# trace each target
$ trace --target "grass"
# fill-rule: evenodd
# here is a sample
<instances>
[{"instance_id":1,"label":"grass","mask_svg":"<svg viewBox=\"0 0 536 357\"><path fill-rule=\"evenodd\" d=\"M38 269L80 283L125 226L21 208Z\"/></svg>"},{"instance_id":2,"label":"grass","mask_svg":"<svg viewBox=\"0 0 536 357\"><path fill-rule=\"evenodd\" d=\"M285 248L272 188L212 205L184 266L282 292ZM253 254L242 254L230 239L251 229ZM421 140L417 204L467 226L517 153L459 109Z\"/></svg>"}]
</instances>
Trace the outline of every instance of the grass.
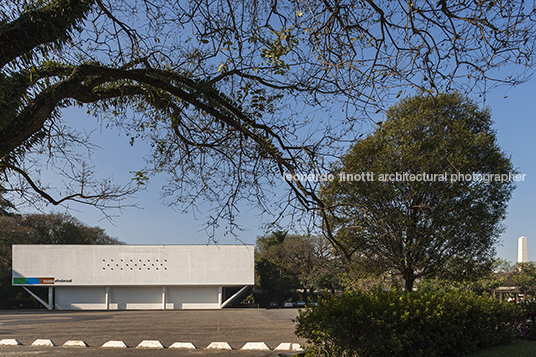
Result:
<instances>
[{"instance_id":1,"label":"grass","mask_svg":"<svg viewBox=\"0 0 536 357\"><path fill-rule=\"evenodd\" d=\"M481 350L475 353L470 355L470 357L532 357L536 356L536 341L519 340L512 344L489 349Z\"/></svg>"}]
</instances>

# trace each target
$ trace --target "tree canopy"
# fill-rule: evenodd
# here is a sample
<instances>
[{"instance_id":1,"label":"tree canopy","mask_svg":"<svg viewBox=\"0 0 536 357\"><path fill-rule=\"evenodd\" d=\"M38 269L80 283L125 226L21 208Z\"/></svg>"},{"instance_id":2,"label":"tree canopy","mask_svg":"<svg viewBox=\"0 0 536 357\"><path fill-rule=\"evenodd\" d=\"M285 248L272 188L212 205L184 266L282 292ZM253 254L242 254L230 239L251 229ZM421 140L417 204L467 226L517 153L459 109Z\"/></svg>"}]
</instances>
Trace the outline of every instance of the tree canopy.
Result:
<instances>
[{"instance_id":1,"label":"tree canopy","mask_svg":"<svg viewBox=\"0 0 536 357\"><path fill-rule=\"evenodd\" d=\"M358 140L334 168L334 180L322 187L321 194L330 212L330 222L336 232L336 238L343 246L347 256L355 254L380 264L384 270L403 276L406 290L412 290L414 280L426 276L450 275L459 279L475 276L491 267L499 233L502 228L500 224L506 213L507 203L515 186L516 175L508 156L499 148L488 110L480 110L476 104L458 93L430 97L425 95L410 97L389 108L386 120L367 138Z\"/></svg>"},{"instance_id":2,"label":"tree canopy","mask_svg":"<svg viewBox=\"0 0 536 357\"><path fill-rule=\"evenodd\" d=\"M12 244L18 244L125 244L119 240L108 236L102 228L88 226L71 216L64 214L35 214L21 215L11 214L9 215L0 215L0 297L0 308L18 308L39 306L19 288L12 286Z\"/></svg>"},{"instance_id":3,"label":"tree canopy","mask_svg":"<svg viewBox=\"0 0 536 357\"><path fill-rule=\"evenodd\" d=\"M316 289L329 289L333 291L340 287L341 276L344 271L343 261L336 254L325 238L318 236L308 236L293 234L282 231L274 231L269 235L257 238L256 247L256 271L258 284L263 292L261 302L266 305L271 301L281 302L297 295L298 288L303 291L302 298L305 302L311 298L310 293Z\"/></svg>"},{"instance_id":4,"label":"tree canopy","mask_svg":"<svg viewBox=\"0 0 536 357\"><path fill-rule=\"evenodd\" d=\"M452 90L484 92L498 83L517 84L529 77L534 61L536 10L525 1L374 1L212 0L166 1L49 0L45 1L5 0L0 8L0 169L6 190L27 198L32 192L55 206L73 200L103 208L135 192L153 174L164 171L169 174L169 185L163 190L171 204L194 204L203 198L217 204L212 219L226 218L233 224L239 202L248 200L270 213L271 188L280 185L283 175L322 173L366 115L382 110L384 103L396 95L419 88L434 93ZM111 179L98 180L77 149L91 146L91 141L64 125L62 109L82 105L105 125L122 129L132 141L147 140L154 150L147 155L150 164L136 172L133 185L116 185ZM288 193L274 211L296 207L326 215L322 202L316 194L318 183L286 180ZM42 157L64 177L65 187L53 192L39 179L37 163ZM510 65L507 77L498 70Z\"/></svg>"}]
</instances>

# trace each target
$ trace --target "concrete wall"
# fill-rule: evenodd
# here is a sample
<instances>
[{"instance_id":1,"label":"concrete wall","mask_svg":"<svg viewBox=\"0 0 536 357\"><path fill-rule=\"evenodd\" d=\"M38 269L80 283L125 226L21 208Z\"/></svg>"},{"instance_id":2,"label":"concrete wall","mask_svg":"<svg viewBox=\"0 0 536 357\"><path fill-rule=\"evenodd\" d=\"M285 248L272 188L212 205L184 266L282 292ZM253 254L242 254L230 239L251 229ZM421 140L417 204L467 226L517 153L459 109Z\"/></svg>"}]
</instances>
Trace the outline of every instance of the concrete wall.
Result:
<instances>
[{"instance_id":1,"label":"concrete wall","mask_svg":"<svg viewBox=\"0 0 536 357\"><path fill-rule=\"evenodd\" d=\"M108 306L106 300L107 287L68 287L64 286L55 288L55 309L62 310L107 310L158 309L163 309L163 298L165 301L165 309L216 309L220 307L219 298L219 287L166 287L164 290L163 287L108 287Z\"/></svg>"},{"instance_id":2,"label":"concrete wall","mask_svg":"<svg viewBox=\"0 0 536 357\"><path fill-rule=\"evenodd\" d=\"M59 287L55 289L55 308L62 310L75 310L79 309L86 310L106 310L106 287Z\"/></svg>"},{"instance_id":3,"label":"concrete wall","mask_svg":"<svg viewBox=\"0 0 536 357\"><path fill-rule=\"evenodd\" d=\"M253 245L213 246L175 245L122 245L118 246L62 245L13 245L13 266L12 285L17 286L45 286L52 287L54 291L54 304L49 300L46 306L62 310L89 310L160 309L212 309L221 308L224 288L239 288L254 284L254 249Z\"/></svg>"},{"instance_id":4,"label":"concrete wall","mask_svg":"<svg viewBox=\"0 0 536 357\"><path fill-rule=\"evenodd\" d=\"M204 309L219 308L219 287L192 287L172 288L166 288L166 303L167 301L166 308L187 309Z\"/></svg>"},{"instance_id":5,"label":"concrete wall","mask_svg":"<svg viewBox=\"0 0 536 357\"><path fill-rule=\"evenodd\" d=\"M202 285L229 286L254 285L254 247L250 245L220 245L216 246L176 245L13 245L13 285L19 285L89 286L195 286ZM29 280L23 278L34 278Z\"/></svg>"}]
</instances>

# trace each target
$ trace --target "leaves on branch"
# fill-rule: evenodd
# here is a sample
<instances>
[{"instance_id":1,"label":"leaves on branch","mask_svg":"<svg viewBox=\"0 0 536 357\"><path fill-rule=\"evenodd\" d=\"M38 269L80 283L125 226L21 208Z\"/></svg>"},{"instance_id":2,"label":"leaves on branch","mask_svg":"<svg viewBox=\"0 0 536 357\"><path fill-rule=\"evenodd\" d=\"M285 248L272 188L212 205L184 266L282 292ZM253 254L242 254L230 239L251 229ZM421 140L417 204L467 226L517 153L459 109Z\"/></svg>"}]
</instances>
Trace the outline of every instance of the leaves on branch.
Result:
<instances>
[{"instance_id":1,"label":"leaves on branch","mask_svg":"<svg viewBox=\"0 0 536 357\"><path fill-rule=\"evenodd\" d=\"M342 247L330 233L330 223L321 200L317 196L318 182L280 179L285 174L322 174L332 159L339 156L346 142L353 139L361 119L382 111L390 98L419 89L434 95L454 89L486 91L497 83L517 84L529 77L534 61L536 11L522 1L471 2L461 1L386 2L366 1L279 1L266 5L255 1L164 1L50 0L44 1L7 0L0 10L0 158L0 171L16 186L11 174L24 178L24 172L41 192L45 193L25 165L33 154L47 152L49 158L63 157L67 162L80 164L63 145L49 138L62 127L61 109L81 104L108 126L118 126L133 139L147 140L153 148L143 179L163 171L170 173L169 185L163 190L170 204L194 205L203 199L216 203L215 221L225 216L233 227L239 201L253 202L263 210L282 215L279 207L319 213L331 243ZM270 189L277 189L283 183L289 194L270 210ZM498 70L508 65L520 70L505 77Z\"/></svg>"}]
</instances>

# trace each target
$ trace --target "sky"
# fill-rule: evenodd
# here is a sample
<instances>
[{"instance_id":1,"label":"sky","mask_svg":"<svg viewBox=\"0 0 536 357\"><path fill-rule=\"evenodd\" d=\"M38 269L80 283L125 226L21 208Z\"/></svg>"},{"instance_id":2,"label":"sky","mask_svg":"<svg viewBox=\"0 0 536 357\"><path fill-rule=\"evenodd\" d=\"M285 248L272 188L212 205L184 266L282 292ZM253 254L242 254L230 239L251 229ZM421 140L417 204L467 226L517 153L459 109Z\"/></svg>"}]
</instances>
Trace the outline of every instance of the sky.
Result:
<instances>
[{"instance_id":1,"label":"sky","mask_svg":"<svg viewBox=\"0 0 536 357\"><path fill-rule=\"evenodd\" d=\"M525 175L525 181L518 183L508 207L508 215L504 223L507 228L501 237L502 244L497 247L497 256L515 262L517 261L517 244L519 236L526 236L528 243L528 259L536 262L536 141L533 136L536 131L536 78L531 81L510 89L502 87L495 90L487 96L487 103L491 110L500 145L505 152L510 155L513 163L520 173Z\"/></svg>"},{"instance_id":2,"label":"sky","mask_svg":"<svg viewBox=\"0 0 536 357\"><path fill-rule=\"evenodd\" d=\"M490 107L500 146L511 158L514 165L521 174L525 174L525 180L518 183L508 207L508 215L504 223L507 228L501 236L501 242L497 249L497 256L513 262L517 261L517 241L520 236L526 236L528 240L528 252L529 260L536 261L536 225L533 220L536 216L536 141L533 136L536 131L536 78L515 88L507 87L500 87L487 94L485 104ZM88 225L104 228L107 234L130 244L210 244L209 236L203 225L209 212L210 206L198 206L198 212L183 212L169 207L162 203L160 189L165 183L165 175L149 181L146 191L139 193L135 199L127 202L132 204L136 203L139 208L128 207L120 212L110 212L116 216L111 220L107 219L95 208L78 204L70 204L69 213ZM68 124L79 129L93 130L92 141L101 147L92 156L92 163L97 169L100 177L112 176L117 183L128 182L132 177L132 171L136 171L144 167L143 155L149 153L145 144L128 145L129 138L119 131L99 127L95 118L89 117L83 109L69 109L63 113ZM244 229L235 235L224 235L225 227L215 232L215 238L219 244L254 244L257 237L266 234L262 226L268 221L254 207L242 206L238 222ZM65 212L61 209L48 206L44 211ZM482 99L472 98L482 105Z\"/></svg>"}]
</instances>

